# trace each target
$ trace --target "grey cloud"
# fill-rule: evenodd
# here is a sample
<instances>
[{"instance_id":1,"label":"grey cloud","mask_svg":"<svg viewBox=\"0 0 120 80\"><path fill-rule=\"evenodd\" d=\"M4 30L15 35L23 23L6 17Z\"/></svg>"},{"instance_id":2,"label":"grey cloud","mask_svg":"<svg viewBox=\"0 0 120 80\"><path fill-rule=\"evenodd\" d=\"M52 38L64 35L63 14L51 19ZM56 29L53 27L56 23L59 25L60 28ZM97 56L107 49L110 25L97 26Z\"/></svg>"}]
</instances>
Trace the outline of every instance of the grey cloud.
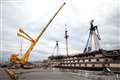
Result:
<instances>
[{"instance_id":1,"label":"grey cloud","mask_svg":"<svg viewBox=\"0 0 120 80\"><path fill-rule=\"evenodd\" d=\"M41 60L44 58L48 57L51 53L52 52L51 50L53 46L54 48L55 42L56 40L60 41L60 45L62 45L62 48L60 49L62 54L64 54L65 50L63 46L64 46L64 36L65 24L67 24L69 37L69 46L71 50L79 51L83 51L84 47L85 47L88 36L89 26L89 22L91 18L95 19L95 24L97 24L101 35L102 40L101 41L101 46L106 49L111 49L120 48L120 46L118 45L120 42L120 37L119 16L120 16L119 9L118 10L119 5L118 5L111 0L110 2L106 1L105 2L99 1L101 2L93 1L95 2L90 1L90 4L88 0L83 1L83 2L78 0L74 1L70 0L72 1L67 1L68 3L60 12L53 21L50 25L45 33L41 38L38 44L31 53L30 60ZM16 37L16 33L19 27L23 27L24 30L34 38L38 35L38 33L42 31L43 28L49 20L49 16L54 15L52 14L51 13L52 10L54 14L54 10L58 8L54 8L52 7L56 7L61 4L59 3L57 3L53 6L51 6L51 9L46 9L47 7L45 8L45 12L43 7L40 11L41 12L37 12L42 14L36 15L38 18L32 20L30 15L30 11L26 8L27 5L25 4L26 0L21 0L21 2L17 2L16 0L11 0L11 2L7 0L4 0L3 8L2 13L3 13L2 17L3 21L2 32L1 32L3 37L0 37L0 40L4 40L3 43L2 42L4 48L17 47L19 46L18 40L19 40L17 36ZM29 46L26 41L24 44L24 46L25 48ZM79 5L79 1L80 3L82 5ZM34 7L37 8L38 10L38 7ZM90 10L86 9L89 8ZM72 52L73 51L69 52L72 53ZM48 14L50 13L51 15Z\"/></svg>"}]
</instances>

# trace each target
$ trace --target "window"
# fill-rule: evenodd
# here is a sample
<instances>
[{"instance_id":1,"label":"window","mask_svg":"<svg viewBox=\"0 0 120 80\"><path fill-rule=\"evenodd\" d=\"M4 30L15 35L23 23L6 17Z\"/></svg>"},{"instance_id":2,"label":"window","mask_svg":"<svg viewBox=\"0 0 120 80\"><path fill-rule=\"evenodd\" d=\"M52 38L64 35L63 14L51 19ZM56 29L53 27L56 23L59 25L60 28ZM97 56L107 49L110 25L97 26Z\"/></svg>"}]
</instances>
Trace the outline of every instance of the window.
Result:
<instances>
[{"instance_id":1,"label":"window","mask_svg":"<svg viewBox=\"0 0 120 80\"><path fill-rule=\"evenodd\" d=\"M96 65L92 64L92 68L93 67Z\"/></svg>"},{"instance_id":2,"label":"window","mask_svg":"<svg viewBox=\"0 0 120 80\"><path fill-rule=\"evenodd\" d=\"M91 61L91 59L88 60Z\"/></svg>"},{"instance_id":3,"label":"window","mask_svg":"<svg viewBox=\"0 0 120 80\"><path fill-rule=\"evenodd\" d=\"M96 60L99 61L99 59Z\"/></svg>"}]
</instances>

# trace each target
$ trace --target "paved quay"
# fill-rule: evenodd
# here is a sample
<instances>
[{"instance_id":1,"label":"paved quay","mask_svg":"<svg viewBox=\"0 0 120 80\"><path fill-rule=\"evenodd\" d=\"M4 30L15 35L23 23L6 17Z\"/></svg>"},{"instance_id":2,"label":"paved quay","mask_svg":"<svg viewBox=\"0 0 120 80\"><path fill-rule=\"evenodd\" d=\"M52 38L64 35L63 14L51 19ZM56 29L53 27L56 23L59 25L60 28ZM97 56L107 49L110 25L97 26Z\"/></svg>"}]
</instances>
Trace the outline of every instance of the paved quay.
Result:
<instances>
[{"instance_id":1,"label":"paved quay","mask_svg":"<svg viewBox=\"0 0 120 80\"><path fill-rule=\"evenodd\" d=\"M47 70L39 69L29 69L27 70L23 69L19 69L17 70L18 80L119 80L120 78L119 79L115 79L115 75L109 76L95 75L91 75L89 76L88 74L84 75L80 75L80 73L65 72L57 71L59 70L55 70L51 71L53 70L49 70L45 69Z\"/></svg>"},{"instance_id":2,"label":"paved quay","mask_svg":"<svg viewBox=\"0 0 120 80\"><path fill-rule=\"evenodd\" d=\"M8 74L5 70L4 68L0 68L0 80L11 80L10 76Z\"/></svg>"},{"instance_id":3,"label":"paved quay","mask_svg":"<svg viewBox=\"0 0 120 80\"><path fill-rule=\"evenodd\" d=\"M17 76L17 80L116 80L120 80L120 76L119 74L117 79L115 78L118 76L114 75L108 75L110 76L106 75L93 75L93 74L91 75L88 71L86 72L81 72L83 73L78 72L78 73L69 72L65 72L57 70L53 70L43 69L36 68L34 69L16 69L15 71ZM8 74L5 70L5 68L0 68L0 80L11 80L11 79ZM13 70L15 69L10 69Z\"/></svg>"},{"instance_id":4,"label":"paved quay","mask_svg":"<svg viewBox=\"0 0 120 80\"><path fill-rule=\"evenodd\" d=\"M37 69L35 70L31 70L29 71L25 70L21 73L18 74L19 78L18 76L19 80L86 80L83 78L79 79L81 78L79 77L74 74L72 74L68 72L64 72L56 71L42 70Z\"/></svg>"}]
</instances>

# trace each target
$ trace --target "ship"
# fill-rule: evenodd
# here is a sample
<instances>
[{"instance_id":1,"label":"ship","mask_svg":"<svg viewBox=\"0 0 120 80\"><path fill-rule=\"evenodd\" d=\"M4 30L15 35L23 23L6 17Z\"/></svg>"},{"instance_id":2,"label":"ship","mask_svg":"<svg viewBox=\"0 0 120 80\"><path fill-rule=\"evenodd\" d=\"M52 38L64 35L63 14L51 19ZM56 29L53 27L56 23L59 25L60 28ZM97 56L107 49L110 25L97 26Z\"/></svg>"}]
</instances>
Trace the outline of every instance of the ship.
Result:
<instances>
[{"instance_id":1,"label":"ship","mask_svg":"<svg viewBox=\"0 0 120 80\"><path fill-rule=\"evenodd\" d=\"M85 70L89 70L102 71L115 72L120 73L120 51L119 47L118 49L111 50L107 50L100 48L99 40L101 40L97 25L94 26L93 24L94 20L91 20L90 24L90 28L89 37L87 41L87 43L83 52L84 53L78 53L74 55L68 55L68 46L66 45L66 51L67 55L66 56L64 55L59 55L55 56L53 55L48 57L48 62L51 66L52 68L65 69L72 69ZM69 43L67 42L68 36L66 33L68 31L65 31L65 33L66 43ZM93 47L91 42L95 42L93 44L95 48L94 50L92 49ZM58 46L58 42L57 45L55 46ZM94 41L91 40L93 39Z\"/></svg>"}]
</instances>

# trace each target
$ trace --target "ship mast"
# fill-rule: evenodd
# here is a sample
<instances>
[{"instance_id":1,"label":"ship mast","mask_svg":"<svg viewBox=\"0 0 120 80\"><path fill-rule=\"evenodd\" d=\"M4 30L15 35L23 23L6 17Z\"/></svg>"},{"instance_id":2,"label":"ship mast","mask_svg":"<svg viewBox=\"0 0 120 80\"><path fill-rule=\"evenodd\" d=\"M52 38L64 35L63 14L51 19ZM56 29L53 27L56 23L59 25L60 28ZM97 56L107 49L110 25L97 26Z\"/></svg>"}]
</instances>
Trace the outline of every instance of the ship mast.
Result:
<instances>
[{"instance_id":1,"label":"ship mast","mask_svg":"<svg viewBox=\"0 0 120 80\"><path fill-rule=\"evenodd\" d=\"M98 26L96 24L95 26L93 25L94 21L95 20L91 20L90 23L90 27L89 31L90 29L89 35L86 46L85 47L83 54L84 53L88 53L94 50L99 50L100 48L99 40L100 41L101 40L98 29Z\"/></svg>"},{"instance_id":2,"label":"ship mast","mask_svg":"<svg viewBox=\"0 0 120 80\"><path fill-rule=\"evenodd\" d=\"M65 38L64 36L65 40L66 50L67 57L69 55L68 52L68 35L67 31L68 32L66 27L65 32ZM66 25L65 24L65 26L66 26Z\"/></svg>"},{"instance_id":3,"label":"ship mast","mask_svg":"<svg viewBox=\"0 0 120 80\"><path fill-rule=\"evenodd\" d=\"M56 50L56 54L58 57L59 51L59 45L57 40L54 48L54 49L52 53L52 55L53 57Z\"/></svg>"}]
</instances>

